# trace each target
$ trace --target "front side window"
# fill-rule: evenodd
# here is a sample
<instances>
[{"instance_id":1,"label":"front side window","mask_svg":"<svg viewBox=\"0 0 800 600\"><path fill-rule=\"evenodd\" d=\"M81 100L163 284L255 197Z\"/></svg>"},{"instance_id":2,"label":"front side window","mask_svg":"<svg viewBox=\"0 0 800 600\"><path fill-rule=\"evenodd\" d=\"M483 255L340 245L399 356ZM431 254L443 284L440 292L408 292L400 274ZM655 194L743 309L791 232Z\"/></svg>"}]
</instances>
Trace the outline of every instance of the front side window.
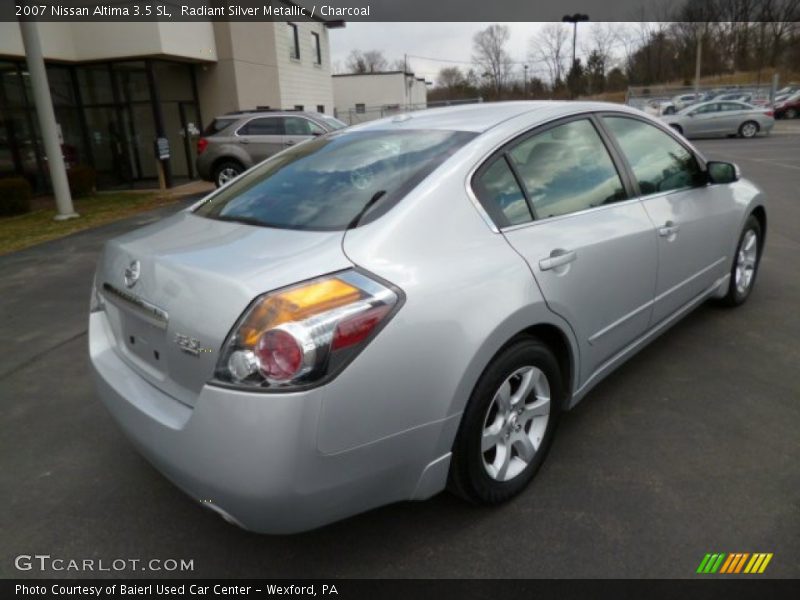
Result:
<instances>
[{"instance_id":1,"label":"front side window","mask_svg":"<svg viewBox=\"0 0 800 600\"><path fill-rule=\"evenodd\" d=\"M479 172L474 181L474 186L476 193L482 204L497 225L501 227L513 226L531 221L532 217L525 197L505 157L500 156Z\"/></svg>"},{"instance_id":2,"label":"front side window","mask_svg":"<svg viewBox=\"0 0 800 600\"><path fill-rule=\"evenodd\" d=\"M249 121L237 131L238 135L284 135L283 119L279 117L267 117L265 118L256 118Z\"/></svg>"},{"instance_id":3,"label":"front side window","mask_svg":"<svg viewBox=\"0 0 800 600\"><path fill-rule=\"evenodd\" d=\"M284 129L286 135L294 135L307 136L324 134L325 132L320 126L307 119L299 117L284 117Z\"/></svg>"},{"instance_id":4,"label":"front side window","mask_svg":"<svg viewBox=\"0 0 800 600\"><path fill-rule=\"evenodd\" d=\"M284 229L322 230L344 230L358 217L358 224L363 225L385 213L458 149L475 137L475 133L439 130L403 130L399 131L343 131L316 138L292 147L255 167L231 183L194 210L196 214L210 218Z\"/></svg>"},{"instance_id":5,"label":"front side window","mask_svg":"<svg viewBox=\"0 0 800 600\"><path fill-rule=\"evenodd\" d=\"M699 185L703 179L702 172L694 155L672 137L655 126L636 119L624 117L613 117L605 116L603 120L618 142L633 171L642 195L657 193Z\"/></svg>"},{"instance_id":6,"label":"front side window","mask_svg":"<svg viewBox=\"0 0 800 600\"><path fill-rule=\"evenodd\" d=\"M289 40L290 58L298 60L300 59L300 50L298 26L293 23L287 23Z\"/></svg>"},{"instance_id":7,"label":"front side window","mask_svg":"<svg viewBox=\"0 0 800 600\"><path fill-rule=\"evenodd\" d=\"M618 201L627 197L621 180L602 140L590 121L582 119L554 127L527 139L510 150L508 154L518 173L530 200L537 219L563 215Z\"/></svg>"},{"instance_id":8,"label":"front side window","mask_svg":"<svg viewBox=\"0 0 800 600\"><path fill-rule=\"evenodd\" d=\"M356 103L358 104L355 104L356 113L361 114L365 113L365 104L361 103Z\"/></svg>"}]
</instances>

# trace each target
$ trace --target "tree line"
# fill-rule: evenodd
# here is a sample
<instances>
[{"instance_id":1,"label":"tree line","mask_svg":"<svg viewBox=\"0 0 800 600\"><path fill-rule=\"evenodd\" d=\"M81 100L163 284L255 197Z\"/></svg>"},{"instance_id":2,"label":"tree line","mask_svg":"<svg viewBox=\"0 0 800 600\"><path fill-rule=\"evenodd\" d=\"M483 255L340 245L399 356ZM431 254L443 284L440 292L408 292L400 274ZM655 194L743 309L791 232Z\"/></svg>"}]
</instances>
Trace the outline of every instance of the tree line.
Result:
<instances>
[{"instance_id":1,"label":"tree line","mask_svg":"<svg viewBox=\"0 0 800 600\"><path fill-rule=\"evenodd\" d=\"M560 98L622 91L633 85L647 86L665 83L690 85L694 78L698 44L701 49L701 72L704 77L741 72L751 72L758 83L768 83L768 73L777 70L797 75L800 71L800 0L688 0L682 6L651 17L656 20L633 22L579 24L579 42L574 62L572 55L572 25L565 23L547 23L529 38L525 60L514 60L508 49L511 34L507 25L491 24L473 35L471 61L463 66L447 66L440 69L428 97L430 101L482 97L489 100L523 98ZM386 70L408 70L404 60L388 61L379 50L355 51L347 58L347 72L364 73Z\"/></svg>"}]
</instances>

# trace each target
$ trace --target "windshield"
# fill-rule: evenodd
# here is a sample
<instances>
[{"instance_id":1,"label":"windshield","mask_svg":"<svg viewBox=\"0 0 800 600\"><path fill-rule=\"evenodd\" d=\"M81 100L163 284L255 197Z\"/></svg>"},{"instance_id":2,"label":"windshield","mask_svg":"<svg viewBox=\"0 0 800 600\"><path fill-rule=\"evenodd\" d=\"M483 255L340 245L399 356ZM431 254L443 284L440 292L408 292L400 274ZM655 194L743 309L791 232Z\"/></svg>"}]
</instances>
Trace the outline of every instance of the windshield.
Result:
<instances>
[{"instance_id":1,"label":"windshield","mask_svg":"<svg viewBox=\"0 0 800 600\"><path fill-rule=\"evenodd\" d=\"M331 130L336 130L341 129L347 127L347 124L336 118L329 116L320 114L320 117L326 124Z\"/></svg>"},{"instance_id":2,"label":"windshield","mask_svg":"<svg viewBox=\"0 0 800 600\"><path fill-rule=\"evenodd\" d=\"M345 230L356 218L362 225L385 213L446 159L476 135L475 133L437 130L405 130L401 131L344 131L313 139L281 153L255 167L231 183L196 209L195 213L206 217L286 229L323 230Z\"/></svg>"}]
</instances>

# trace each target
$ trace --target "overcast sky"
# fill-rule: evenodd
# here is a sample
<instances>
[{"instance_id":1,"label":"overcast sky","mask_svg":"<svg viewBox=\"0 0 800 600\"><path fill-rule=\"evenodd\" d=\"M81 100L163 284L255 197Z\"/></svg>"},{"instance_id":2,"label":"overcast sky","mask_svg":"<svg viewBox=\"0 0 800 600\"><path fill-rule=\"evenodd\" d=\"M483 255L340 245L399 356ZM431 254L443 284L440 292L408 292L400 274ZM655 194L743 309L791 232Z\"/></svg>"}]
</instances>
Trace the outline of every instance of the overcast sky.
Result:
<instances>
[{"instance_id":1,"label":"overcast sky","mask_svg":"<svg viewBox=\"0 0 800 600\"><path fill-rule=\"evenodd\" d=\"M363 23L347 22L345 29L330 29L331 50L334 68L344 69L348 54L354 49L363 50L381 50L389 61L402 58L408 53L411 70L430 81L434 81L440 68L447 66L457 66L468 68L472 54L472 37L474 33L487 27L490 23ZM510 28L511 36L508 46L509 53L514 61L528 62L529 41L545 23L503 23ZM530 61L529 75L546 78L545 66ZM581 35L588 33L590 24L580 24L578 32L578 56L580 56ZM519 73L523 67L520 63L514 67ZM438 60L431 60L417 57L431 57Z\"/></svg>"}]
</instances>

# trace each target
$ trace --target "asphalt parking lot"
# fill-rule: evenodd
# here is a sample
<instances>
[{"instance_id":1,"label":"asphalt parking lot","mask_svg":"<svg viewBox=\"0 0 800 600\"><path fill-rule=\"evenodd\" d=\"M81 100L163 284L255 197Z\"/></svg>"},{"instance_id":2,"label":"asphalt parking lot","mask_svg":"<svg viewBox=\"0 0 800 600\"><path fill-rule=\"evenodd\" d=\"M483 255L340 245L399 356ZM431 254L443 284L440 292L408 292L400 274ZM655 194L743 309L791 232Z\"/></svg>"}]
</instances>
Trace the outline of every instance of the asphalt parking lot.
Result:
<instances>
[{"instance_id":1,"label":"asphalt parking lot","mask_svg":"<svg viewBox=\"0 0 800 600\"><path fill-rule=\"evenodd\" d=\"M444 493L426 502L391 505L306 534L284 537L259 536L241 531L200 506L169 483L133 450L95 397L89 375L86 332L88 293L96 254L105 239L160 216L164 210L0 257L0 432L0 485L5 506L0 515L0 577L41 576L38 572L16 572L12 561L18 554L48 554L69 559L162 558L193 559L195 577L691 577L706 552L774 552L766 577L800 577L800 236L800 129L785 128L771 136L752 140L706 140L696 143L708 157L734 161L770 195L767 248L750 302L735 311L704 305L597 387L562 423L549 457L532 486L510 504L491 510L475 509ZM162 573L121 573L156 577Z\"/></svg>"}]
</instances>

